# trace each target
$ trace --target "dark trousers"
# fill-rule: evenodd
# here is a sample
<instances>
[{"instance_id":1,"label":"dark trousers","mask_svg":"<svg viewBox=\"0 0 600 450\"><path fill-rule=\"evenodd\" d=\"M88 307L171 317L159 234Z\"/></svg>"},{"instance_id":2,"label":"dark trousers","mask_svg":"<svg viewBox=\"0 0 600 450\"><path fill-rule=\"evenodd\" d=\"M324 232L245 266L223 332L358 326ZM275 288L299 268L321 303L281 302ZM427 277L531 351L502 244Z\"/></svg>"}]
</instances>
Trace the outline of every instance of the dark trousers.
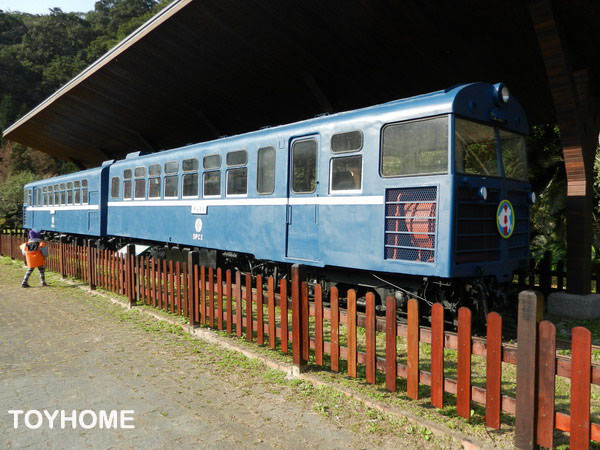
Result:
<instances>
[{"instance_id":1,"label":"dark trousers","mask_svg":"<svg viewBox=\"0 0 600 450\"><path fill-rule=\"evenodd\" d=\"M28 268L27 272L26 273L22 282L22 284L26 284L27 283L29 278L35 269L36 268ZM41 265L38 269L40 273L40 277L43 284L45 284L45 268Z\"/></svg>"}]
</instances>

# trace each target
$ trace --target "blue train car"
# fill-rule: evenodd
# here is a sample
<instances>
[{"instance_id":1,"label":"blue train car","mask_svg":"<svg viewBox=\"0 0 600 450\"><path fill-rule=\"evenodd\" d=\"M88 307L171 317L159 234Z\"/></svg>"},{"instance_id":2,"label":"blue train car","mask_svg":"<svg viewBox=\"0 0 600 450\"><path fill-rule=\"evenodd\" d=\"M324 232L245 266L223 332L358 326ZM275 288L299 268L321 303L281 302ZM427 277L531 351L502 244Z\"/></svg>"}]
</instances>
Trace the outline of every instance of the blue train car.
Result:
<instances>
[{"instance_id":1,"label":"blue train car","mask_svg":"<svg viewBox=\"0 0 600 450\"><path fill-rule=\"evenodd\" d=\"M246 253L263 260L448 278L457 276L494 275L505 281L528 255L529 192L524 137L529 125L519 104L509 97L502 101L500 85L473 84L399 101L144 156L135 154L110 166L111 191L108 203L108 234ZM504 238L497 225L498 205L505 199L511 225L510 237Z\"/></svg>"},{"instance_id":2,"label":"blue train car","mask_svg":"<svg viewBox=\"0 0 600 450\"><path fill-rule=\"evenodd\" d=\"M25 187L24 226L42 231L99 237L106 235L106 184L107 166L29 183Z\"/></svg>"},{"instance_id":3,"label":"blue train car","mask_svg":"<svg viewBox=\"0 0 600 450\"><path fill-rule=\"evenodd\" d=\"M527 261L529 250L529 205L535 200L528 182L525 137L529 127L523 109L502 84L475 83L392 102L147 155L132 152L127 158L93 170L28 185L26 189L37 203L27 205L27 225L64 232L100 236L122 243L133 241L176 244L199 248L221 258L246 261L251 266L286 266L300 262L328 280L357 283L391 292L403 292L404 287L425 296L431 279L444 286L450 279L477 280L476 285L510 282L513 272ZM69 204L68 183L88 179L91 199L87 208ZM53 188L54 205L46 204L44 188ZM60 208L56 204L56 186L59 190ZM98 195L92 203L91 186Z\"/></svg>"}]
</instances>

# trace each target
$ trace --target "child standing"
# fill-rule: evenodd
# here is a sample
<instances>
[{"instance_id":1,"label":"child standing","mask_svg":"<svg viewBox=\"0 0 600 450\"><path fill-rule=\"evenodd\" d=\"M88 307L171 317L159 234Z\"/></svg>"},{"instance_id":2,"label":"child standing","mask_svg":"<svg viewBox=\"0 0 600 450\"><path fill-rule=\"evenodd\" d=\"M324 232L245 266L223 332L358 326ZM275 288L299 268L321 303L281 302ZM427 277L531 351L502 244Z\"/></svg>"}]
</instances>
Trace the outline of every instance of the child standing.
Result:
<instances>
[{"instance_id":1,"label":"child standing","mask_svg":"<svg viewBox=\"0 0 600 450\"><path fill-rule=\"evenodd\" d=\"M48 248L45 243L41 238L41 233L33 229L29 231L29 241L20 245L22 253L26 256L26 261L28 268L21 285L21 287L26 288L30 287L28 283L28 279L36 267L39 269L42 286L47 286L45 279L45 269L44 267L45 259L48 255Z\"/></svg>"}]
</instances>

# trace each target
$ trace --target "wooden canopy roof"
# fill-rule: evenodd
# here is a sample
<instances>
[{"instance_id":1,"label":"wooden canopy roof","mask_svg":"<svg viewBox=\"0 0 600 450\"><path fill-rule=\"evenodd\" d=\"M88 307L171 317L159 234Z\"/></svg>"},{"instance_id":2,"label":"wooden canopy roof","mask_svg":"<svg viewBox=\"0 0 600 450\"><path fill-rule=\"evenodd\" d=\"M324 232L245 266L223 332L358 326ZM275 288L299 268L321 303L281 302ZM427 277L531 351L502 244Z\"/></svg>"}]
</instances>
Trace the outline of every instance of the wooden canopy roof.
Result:
<instances>
[{"instance_id":1,"label":"wooden canopy roof","mask_svg":"<svg viewBox=\"0 0 600 450\"><path fill-rule=\"evenodd\" d=\"M88 167L136 150L155 151L312 117L323 112L343 111L449 87L455 84L472 81L505 82L527 112L531 123L555 122L556 116L540 47L527 2L516 0L435 2L370 0L281 0L269 2L262 0L177 0L3 133L6 138ZM560 23L573 70L587 69L592 89L600 87L600 32L600 2L580 0L555 0L553 6Z\"/></svg>"}]
</instances>

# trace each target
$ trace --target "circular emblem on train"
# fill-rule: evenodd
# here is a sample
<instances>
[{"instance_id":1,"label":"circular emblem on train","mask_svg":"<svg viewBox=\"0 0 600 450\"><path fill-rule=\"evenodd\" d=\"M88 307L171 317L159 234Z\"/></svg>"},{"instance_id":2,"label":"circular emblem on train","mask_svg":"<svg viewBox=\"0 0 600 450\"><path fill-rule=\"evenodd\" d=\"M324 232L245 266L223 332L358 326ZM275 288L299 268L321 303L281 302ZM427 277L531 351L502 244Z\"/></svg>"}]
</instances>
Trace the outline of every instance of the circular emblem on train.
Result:
<instances>
[{"instance_id":1,"label":"circular emblem on train","mask_svg":"<svg viewBox=\"0 0 600 450\"><path fill-rule=\"evenodd\" d=\"M195 220L195 231L198 233L200 233L202 229L203 225L202 219L198 218Z\"/></svg>"},{"instance_id":2,"label":"circular emblem on train","mask_svg":"<svg viewBox=\"0 0 600 450\"><path fill-rule=\"evenodd\" d=\"M515 224L515 220L514 209L510 201L506 200L502 200L499 205L497 211L497 227L500 234L503 238L509 238L513 233Z\"/></svg>"}]
</instances>

